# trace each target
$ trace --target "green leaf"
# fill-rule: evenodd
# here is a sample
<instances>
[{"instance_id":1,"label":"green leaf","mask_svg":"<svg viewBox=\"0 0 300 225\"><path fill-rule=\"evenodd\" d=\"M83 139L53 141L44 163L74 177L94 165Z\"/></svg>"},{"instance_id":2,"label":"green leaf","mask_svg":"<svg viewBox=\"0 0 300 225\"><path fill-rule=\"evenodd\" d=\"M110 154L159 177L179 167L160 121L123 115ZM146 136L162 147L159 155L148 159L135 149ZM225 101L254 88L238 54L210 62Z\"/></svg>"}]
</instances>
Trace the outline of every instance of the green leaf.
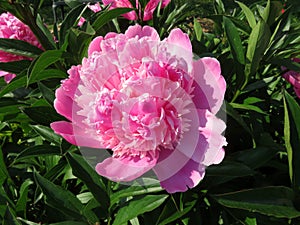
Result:
<instances>
[{"instance_id":1,"label":"green leaf","mask_svg":"<svg viewBox=\"0 0 300 225\"><path fill-rule=\"evenodd\" d=\"M66 72L65 72L61 70L55 69L45 69L47 70L40 71L36 76L31 78L28 82L28 84L30 84L35 83L35 82L49 79L54 78L66 78L67 76Z\"/></svg>"},{"instance_id":2,"label":"green leaf","mask_svg":"<svg viewBox=\"0 0 300 225\"><path fill-rule=\"evenodd\" d=\"M196 36L197 41L201 42L200 41L202 40L203 32L202 28L199 22L195 17L194 20L194 29Z\"/></svg>"},{"instance_id":3,"label":"green leaf","mask_svg":"<svg viewBox=\"0 0 300 225\"><path fill-rule=\"evenodd\" d=\"M277 155L280 150L280 148L273 146L275 147L269 147L260 146L255 148L243 150L235 153L231 156L237 161L241 162L249 167L249 168L254 169L258 168L265 165L268 162L276 155Z\"/></svg>"},{"instance_id":4,"label":"green leaf","mask_svg":"<svg viewBox=\"0 0 300 225\"><path fill-rule=\"evenodd\" d=\"M299 118L300 111L300 107L295 99L285 91L284 93L285 101L286 101L285 106L285 129L284 127L285 134L284 134L288 156L289 166L291 170L291 162L292 164L292 171L290 171L290 175L292 175L292 182L293 186L296 190L300 191L300 147L299 149L300 143L300 116ZM289 135L289 137L286 136Z\"/></svg>"},{"instance_id":5,"label":"green leaf","mask_svg":"<svg viewBox=\"0 0 300 225\"><path fill-rule=\"evenodd\" d=\"M195 205L197 201L195 200L194 200L190 202L186 202L185 207L181 210L177 210L174 206L174 204L172 200L170 200L164 207L162 210L162 212L159 217L159 219L157 222L158 225L162 225L171 224L176 220L181 218L185 215L192 210Z\"/></svg>"},{"instance_id":6,"label":"green leaf","mask_svg":"<svg viewBox=\"0 0 300 225\"><path fill-rule=\"evenodd\" d=\"M5 38L0 38L0 50L10 53L14 54L19 55L25 56L30 58L34 58L40 55L43 51L39 48L30 44L27 42L15 39Z\"/></svg>"},{"instance_id":7,"label":"green leaf","mask_svg":"<svg viewBox=\"0 0 300 225\"><path fill-rule=\"evenodd\" d=\"M240 7L243 11L251 28L253 29L255 27L256 23L255 17L252 11L244 4L242 2L236 1L236 2Z\"/></svg>"},{"instance_id":8,"label":"green leaf","mask_svg":"<svg viewBox=\"0 0 300 225\"><path fill-rule=\"evenodd\" d=\"M158 192L163 191L163 188L158 184L156 185L146 186L137 186L133 185L122 190L118 191L114 193L110 196L111 200L111 205L118 203L122 198L126 198L127 197L140 195L154 193Z\"/></svg>"},{"instance_id":9,"label":"green leaf","mask_svg":"<svg viewBox=\"0 0 300 225\"><path fill-rule=\"evenodd\" d=\"M289 170L289 174L291 182L293 182L293 150L291 144L290 129L289 114L285 98L283 98L284 102L284 137L285 145L287 152L288 162Z\"/></svg>"},{"instance_id":10,"label":"green leaf","mask_svg":"<svg viewBox=\"0 0 300 225\"><path fill-rule=\"evenodd\" d=\"M231 20L224 16L223 18L225 31L230 47L232 54L234 59L241 64L245 64L245 57L243 49L243 46L237 29L233 22Z\"/></svg>"},{"instance_id":11,"label":"green leaf","mask_svg":"<svg viewBox=\"0 0 300 225\"><path fill-rule=\"evenodd\" d=\"M37 76L38 78L39 73L46 69L47 67L58 61L62 59L63 53L62 51L58 50L49 50L45 52L35 61L31 71L28 78L28 85L33 80L37 81Z\"/></svg>"},{"instance_id":12,"label":"green leaf","mask_svg":"<svg viewBox=\"0 0 300 225\"><path fill-rule=\"evenodd\" d=\"M38 85L39 89L41 92L46 101L51 105L53 105L53 103L55 99L55 95L53 91L45 85L43 83L39 82L38 81Z\"/></svg>"},{"instance_id":13,"label":"green leaf","mask_svg":"<svg viewBox=\"0 0 300 225\"><path fill-rule=\"evenodd\" d=\"M246 83L250 75L253 75L256 71L263 56L265 51L268 46L271 36L270 29L268 25L263 21L265 20L260 20L253 29L250 35L246 54L247 62L245 70L246 78Z\"/></svg>"},{"instance_id":14,"label":"green leaf","mask_svg":"<svg viewBox=\"0 0 300 225\"><path fill-rule=\"evenodd\" d=\"M27 72L25 71L20 74L15 78L0 91L0 97L4 96L6 94L19 88L24 87L28 84L30 84L34 83L38 81L46 80L52 78L65 78L67 77L66 73L60 70L54 69L46 69L48 70L44 70L37 74L37 76L28 82L27 76Z\"/></svg>"},{"instance_id":15,"label":"green leaf","mask_svg":"<svg viewBox=\"0 0 300 225\"><path fill-rule=\"evenodd\" d=\"M80 4L78 5L72 9L71 10L67 15L63 21L60 28L60 36L59 40L61 45L64 43L66 35L69 29L75 26L77 26L78 22L84 11L88 6L87 4Z\"/></svg>"},{"instance_id":16,"label":"green leaf","mask_svg":"<svg viewBox=\"0 0 300 225\"><path fill-rule=\"evenodd\" d=\"M265 7L261 16L267 24L270 13L270 0L268 0L267 3L266 7Z\"/></svg>"},{"instance_id":17,"label":"green leaf","mask_svg":"<svg viewBox=\"0 0 300 225\"><path fill-rule=\"evenodd\" d=\"M52 223L48 225L89 225L89 224L84 222L70 221L64 221L62 222Z\"/></svg>"},{"instance_id":18,"label":"green leaf","mask_svg":"<svg viewBox=\"0 0 300 225\"><path fill-rule=\"evenodd\" d=\"M247 210L253 212L257 212L268 216L272 216L280 218L295 218L300 216L300 212L296 210L293 204L294 199L294 195L293 191L289 188L279 186L281 187L268 187L253 189L251 189L234 192L217 195L211 195L218 203L226 207Z\"/></svg>"},{"instance_id":19,"label":"green leaf","mask_svg":"<svg viewBox=\"0 0 300 225\"><path fill-rule=\"evenodd\" d=\"M219 165L215 166L213 165L208 167L207 170L207 175L210 176L230 177L240 177L254 175L254 171L246 165L237 162L226 160Z\"/></svg>"},{"instance_id":20,"label":"green leaf","mask_svg":"<svg viewBox=\"0 0 300 225\"><path fill-rule=\"evenodd\" d=\"M93 194L95 199L100 203L103 208L103 209L107 210L110 204L109 202L109 198L106 192L106 187L102 180L102 176L98 175L94 168L93 168L86 162L82 156L70 153L67 156L68 161L72 168L72 173L77 177L83 181L92 193Z\"/></svg>"},{"instance_id":21,"label":"green leaf","mask_svg":"<svg viewBox=\"0 0 300 225\"><path fill-rule=\"evenodd\" d=\"M247 110L254 111L261 114L268 115L268 114L263 111L263 110L258 107L253 105L233 103L230 103L230 104L233 108L238 109Z\"/></svg>"},{"instance_id":22,"label":"green leaf","mask_svg":"<svg viewBox=\"0 0 300 225\"><path fill-rule=\"evenodd\" d=\"M107 10L103 11L97 18L93 23L92 25L94 29L96 32L104 25L109 22L113 19L119 16L128 12L132 11L134 9L128 8L114 8L116 9Z\"/></svg>"},{"instance_id":23,"label":"green leaf","mask_svg":"<svg viewBox=\"0 0 300 225\"><path fill-rule=\"evenodd\" d=\"M54 143L58 145L60 145L61 141L61 137L59 135L55 134L53 130L50 128L46 126L38 125L31 125L35 132L40 135L48 141Z\"/></svg>"},{"instance_id":24,"label":"green leaf","mask_svg":"<svg viewBox=\"0 0 300 225\"><path fill-rule=\"evenodd\" d=\"M20 190L20 196L16 204L16 213L21 216L24 217L26 217L26 212L28 197L28 190L30 185L34 182L28 179L26 181L22 183Z\"/></svg>"},{"instance_id":25,"label":"green leaf","mask_svg":"<svg viewBox=\"0 0 300 225\"><path fill-rule=\"evenodd\" d=\"M31 119L37 123L40 124L44 125L48 125L53 122L57 121L64 120L64 117L60 116L52 107L44 106L35 106L37 107L33 107L23 108L23 112Z\"/></svg>"},{"instance_id":26,"label":"green leaf","mask_svg":"<svg viewBox=\"0 0 300 225\"><path fill-rule=\"evenodd\" d=\"M31 61L27 60L20 60L22 61L17 61L2 63L0 63L0 68L1 70L15 74L21 73L23 70L27 69L30 65Z\"/></svg>"},{"instance_id":27,"label":"green leaf","mask_svg":"<svg viewBox=\"0 0 300 225\"><path fill-rule=\"evenodd\" d=\"M15 159L15 161L18 161L23 160L29 158L43 156L56 155L60 155L61 153L60 148L56 146L48 145L44 144L46 145L38 145L29 147L25 149L20 153L19 153Z\"/></svg>"},{"instance_id":28,"label":"green leaf","mask_svg":"<svg viewBox=\"0 0 300 225\"><path fill-rule=\"evenodd\" d=\"M22 225L17 219L16 217L9 206L6 209L6 210L2 223L2 225Z\"/></svg>"},{"instance_id":29,"label":"green leaf","mask_svg":"<svg viewBox=\"0 0 300 225\"><path fill-rule=\"evenodd\" d=\"M132 200L127 204L129 205L124 206L117 212L116 217L113 223L113 225L122 225L128 221L146 212L152 211L153 210L161 205L168 197L168 195L148 195L140 199Z\"/></svg>"},{"instance_id":30,"label":"green leaf","mask_svg":"<svg viewBox=\"0 0 300 225\"><path fill-rule=\"evenodd\" d=\"M34 173L34 177L37 183L42 190L47 199L47 202L50 206L55 208L60 211L66 215L70 216L75 219L80 221L84 221L84 219L82 213L81 213L84 206L81 203L71 192L64 189L60 186L54 184L37 173Z\"/></svg>"},{"instance_id":31,"label":"green leaf","mask_svg":"<svg viewBox=\"0 0 300 225\"><path fill-rule=\"evenodd\" d=\"M236 120L239 125L252 136L253 135L250 129L246 123L237 111L232 107L230 103L226 102L226 113L235 120Z\"/></svg>"}]
</instances>

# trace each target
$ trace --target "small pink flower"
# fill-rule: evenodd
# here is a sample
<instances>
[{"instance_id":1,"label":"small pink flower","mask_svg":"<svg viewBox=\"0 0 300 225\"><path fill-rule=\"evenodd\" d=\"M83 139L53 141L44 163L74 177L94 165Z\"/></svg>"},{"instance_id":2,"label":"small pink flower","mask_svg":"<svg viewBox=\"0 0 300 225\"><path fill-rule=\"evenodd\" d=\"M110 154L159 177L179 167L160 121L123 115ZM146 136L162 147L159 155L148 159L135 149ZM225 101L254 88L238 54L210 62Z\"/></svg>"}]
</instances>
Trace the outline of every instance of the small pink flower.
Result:
<instances>
[{"instance_id":1,"label":"small pink flower","mask_svg":"<svg viewBox=\"0 0 300 225\"><path fill-rule=\"evenodd\" d=\"M295 92L299 99L300 97L300 72L292 71L287 71L287 72L283 74L283 76L287 81L293 85L294 89ZM299 63L300 63L300 58L294 58L293 61ZM285 69L287 68L282 68Z\"/></svg>"},{"instance_id":2,"label":"small pink flower","mask_svg":"<svg viewBox=\"0 0 300 225\"><path fill-rule=\"evenodd\" d=\"M172 0L149 0L143 11L143 21L147 21L152 19L153 18L153 14L160 1L162 1L162 5L160 6L163 8L167 6L170 2ZM103 0L103 4L106 5L107 5L111 4L110 9L119 8L134 8L130 2L129 0ZM137 20L141 15L138 16L134 10L123 15L126 19L131 20ZM141 12L140 5L138 0L136 0L136 4L135 8L138 9L138 12Z\"/></svg>"},{"instance_id":3,"label":"small pink flower","mask_svg":"<svg viewBox=\"0 0 300 225\"><path fill-rule=\"evenodd\" d=\"M89 5L88 6L92 11L96 13L97 12L101 11L101 7L99 3L95 3L97 4ZM78 26L82 26L85 21L86 21L85 18L81 17L78 23Z\"/></svg>"},{"instance_id":4,"label":"small pink flower","mask_svg":"<svg viewBox=\"0 0 300 225\"><path fill-rule=\"evenodd\" d=\"M13 15L12 14L8 12L9 13L2 13L0 16L0 38L7 38L20 40L25 41L29 43L42 49L41 45L29 27L22 22ZM0 62L9 62L30 59L28 57L17 55L5 52L0 50ZM4 76L5 81L8 83L17 75L8 72L2 71L0 71L0 76Z\"/></svg>"},{"instance_id":5,"label":"small pink flower","mask_svg":"<svg viewBox=\"0 0 300 225\"><path fill-rule=\"evenodd\" d=\"M170 193L185 191L189 188L195 187L204 177L206 167L212 164L220 163L224 156L223 146L227 143L222 134L226 126L224 122L215 116L223 102L226 85L225 81L221 74L219 62L213 58L204 58L194 61L191 43L188 36L179 29L174 29L167 38L161 41L158 34L153 27L136 25L128 28L125 34L109 33L104 37L97 37L91 43L88 50L88 57L82 60L82 65L74 66L68 71L69 76L56 91L55 109L71 122L59 121L51 124L52 129L74 145L94 148L95 153L106 151L102 149L112 149L112 155L101 161L96 165L96 171L101 175L118 182L125 182L134 180L150 170L154 171L162 186Z\"/></svg>"}]
</instances>

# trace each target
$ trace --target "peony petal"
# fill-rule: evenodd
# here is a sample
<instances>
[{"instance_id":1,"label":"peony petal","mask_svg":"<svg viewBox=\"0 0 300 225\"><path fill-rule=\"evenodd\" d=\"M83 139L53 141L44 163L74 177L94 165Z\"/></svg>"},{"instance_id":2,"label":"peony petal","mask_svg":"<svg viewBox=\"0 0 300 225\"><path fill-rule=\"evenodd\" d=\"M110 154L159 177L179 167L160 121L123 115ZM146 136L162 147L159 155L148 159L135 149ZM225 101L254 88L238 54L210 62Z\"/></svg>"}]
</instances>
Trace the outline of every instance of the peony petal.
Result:
<instances>
[{"instance_id":1,"label":"peony petal","mask_svg":"<svg viewBox=\"0 0 300 225\"><path fill-rule=\"evenodd\" d=\"M133 7L129 0L121 0L123 1L117 0L102 0L103 4L106 5L111 4L110 9L119 8L133 8ZM131 11L131 12L126 13L122 15L124 17L129 20L137 20L137 16L135 11Z\"/></svg>"},{"instance_id":2,"label":"peony petal","mask_svg":"<svg viewBox=\"0 0 300 225\"><path fill-rule=\"evenodd\" d=\"M55 132L56 133L60 135L70 143L74 145L76 145L77 144L73 133L73 127L72 123L64 121L57 121L59 122L54 122L50 124L51 127Z\"/></svg>"},{"instance_id":3,"label":"peony petal","mask_svg":"<svg viewBox=\"0 0 300 225\"><path fill-rule=\"evenodd\" d=\"M124 156L121 158L117 158L111 157L107 159L102 162L97 164L96 169L97 173L108 178L116 182L126 182L131 181L142 175L154 167L156 163L158 157L154 157L149 155L142 158L138 156Z\"/></svg>"},{"instance_id":4,"label":"peony petal","mask_svg":"<svg viewBox=\"0 0 300 225\"><path fill-rule=\"evenodd\" d=\"M162 161L156 165L153 169L155 173L160 181L161 186L169 193L182 192L186 191L188 188L192 188L196 186L203 178L205 173L205 168L200 166L199 168L199 164L191 159L185 159L186 163L182 165L180 169L176 171L172 171L172 165L165 163L166 158L170 157L173 153L168 150L163 150L161 154L159 161ZM181 164L182 158L184 155L181 157L177 158L177 161L173 161L173 164ZM165 175L168 174L168 176Z\"/></svg>"},{"instance_id":5,"label":"peony petal","mask_svg":"<svg viewBox=\"0 0 300 225\"><path fill-rule=\"evenodd\" d=\"M204 117L206 120L205 124L201 124L202 126L199 128L200 132L200 136L203 136L205 138L206 144L202 143L198 144L198 148L203 148L204 145L206 149L204 154L204 158L201 156L196 157L196 155L192 156L195 161L201 160L201 164L208 166L212 164L217 164L221 162L224 156L224 151L222 147L227 144L226 140L222 134L226 127L226 125L222 120L218 118L207 110L199 110L199 118L202 118L202 120L200 123L202 123ZM203 141L203 137L198 139ZM196 153L198 152L197 150Z\"/></svg>"},{"instance_id":6,"label":"peony petal","mask_svg":"<svg viewBox=\"0 0 300 225\"><path fill-rule=\"evenodd\" d=\"M100 37L97 37L94 39L93 40L90 44L88 50L88 54L89 56L93 54L92 53L96 51L97 52L101 52L101 42L103 41L103 37L102 36L98 36Z\"/></svg>"},{"instance_id":7,"label":"peony petal","mask_svg":"<svg viewBox=\"0 0 300 225\"><path fill-rule=\"evenodd\" d=\"M226 84L225 80L221 74L220 65L216 59L206 57L208 58L203 58L198 60L194 62L194 77L195 81L193 85L195 88L193 93L195 97L194 98L194 102L198 109L209 109L214 115L218 112L223 102L224 97L226 89Z\"/></svg>"},{"instance_id":8,"label":"peony petal","mask_svg":"<svg viewBox=\"0 0 300 225\"><path fill-rule=\"evenodd\" d=\"M300 73L295 71L289 71L285 73L282 76L291 84L295 87L298 88L300 88Z\"/></svg>"},{"instance_id":9,"label":"peony petal","mask_svg":"<svg viewBox=\"0 0 300 225\"><path fill-rule=\"evenodd\" d=\"M143 21L147 21L152 19L153 18L153 14L160 1L161 0L150 0L147 4L144 10Z\"/></svg>"},{"instance_id":10,"label":"peony petal","mask_svg":"<svg viewBox=\"0 0 300 225\"><path fill-rule=\"evenodd\" d=\"M149 26L147 26L141 27L140 25L136 25L134 26L130 26L125 33L125 35L128 39L131 38L135 38L137 35L139 38L140 39L144 37L149 37L150 40L159 41L160 39L158 34L156 30L153 28Z\"/></svg>"},{"instance_id":11,"label":"peony petal","mask_svg":"<svg viewBox=\"0 0 300 225\"><path fill-rule=\"evenodd\" d=\"M192 52L192 46L189 37L186 33L183 33L180 29L176 28L171 31L167 39L167 43L176 45L181 48L184 49L190 53ZM176 55L179 56L181 56L181 54Z\"/></svg>"},{"instance_id":12,"label":"peony petal","mask_svg":"<svg viewBox=\"0 0 300 225\"><path fill-rule=\"evenodd\" d=\"M60 135L64 138L70 143L74 145L85 147L96 148L101 148L104 146L101 146L99 142L95 138L95 136L91 130L87 131L81 127L78 127L69 122L63 121L58 121L50 124L51 127L55 132L56 133Z\"/></svg>"}]
</instances>

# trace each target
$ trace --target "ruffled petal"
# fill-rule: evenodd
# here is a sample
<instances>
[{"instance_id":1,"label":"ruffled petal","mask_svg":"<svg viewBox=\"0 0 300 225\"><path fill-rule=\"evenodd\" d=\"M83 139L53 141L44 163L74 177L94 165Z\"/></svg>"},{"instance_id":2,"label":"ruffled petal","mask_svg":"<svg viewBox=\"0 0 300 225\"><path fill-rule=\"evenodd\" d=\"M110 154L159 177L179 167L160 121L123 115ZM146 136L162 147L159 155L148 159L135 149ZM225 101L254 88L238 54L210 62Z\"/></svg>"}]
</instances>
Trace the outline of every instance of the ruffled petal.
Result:
<instances>
[{"instance_id":1,"label":"ruffled petal","mask_svg":"<svg viewBox=\"0 0 300 225\"><path fill-rule=\"evenodd\" d=\"M92 53L96 51L97 52L101 52L101 42L103 41L103 37L102 36L98 36L100 37L97 37L94 39L93 40L90 44L88 50L88 54L89 56L93 54Z\"/></svg>"},{"instance_id":2,"label":"ruffled petal","mask_svg":"<svg viewBox=\"0 0 300 225\"><path fill-rule=\"evenodd\" d=\"M201 162L202 165L207 166L220 163L224 157L224 151L223 146L227 145L226 139L222 134L226 128L226 124L222 120L218 118L207 110L199 110L200 125L199 132L200 130L199 137L199 141L194 155L193 156L193 160L198 161L196 162Z\"/></svg>"},{"instance_id":3,"label":"ruffled petal","mask_svg":"<svg viewBox=\"0 0 300 225\"><path fill-rule=\"evenodd\" d=\"M198 60L194 62L194 78L195 80L193 85L195 89L193 93L194 97L194 102L198 109L209 109L214 115L218 112L223 102L226 89L226 84L225 80L221 74L220 64L215 58L203 58Z\"/></svg>"},{"instance_id":4,"label":"ruffled petal","mask_svg":"<svg viewBox=\"0 0 300 225\"><path fill-rule=\"evenodd\" d=\"M157 157L149 154L148 153L145 157L135 156L123 156L119 158L110 157L102 162L97 164L96 169L97 172L102 176L104 176L116 182L126 182L131 181L137 178L145 173L154 167L157 161Z\"/></svg>"},{"instance_id":5,"label":"ruffled petal","mask_svg":"<svg viewBox=\"0 0 300 225\"><path fill-rule=\"evenodd\" d=\"M139 38L140 39L144 37L149 37L150 40L159 41L160 39L158 34L156 30L153 28L149 26L143 26L143 27L139 25L134 25L136 26L130 26L125 33L125 35L128 39L133 38L135 38L137 35Z\"/></svg>"}]
</instances>

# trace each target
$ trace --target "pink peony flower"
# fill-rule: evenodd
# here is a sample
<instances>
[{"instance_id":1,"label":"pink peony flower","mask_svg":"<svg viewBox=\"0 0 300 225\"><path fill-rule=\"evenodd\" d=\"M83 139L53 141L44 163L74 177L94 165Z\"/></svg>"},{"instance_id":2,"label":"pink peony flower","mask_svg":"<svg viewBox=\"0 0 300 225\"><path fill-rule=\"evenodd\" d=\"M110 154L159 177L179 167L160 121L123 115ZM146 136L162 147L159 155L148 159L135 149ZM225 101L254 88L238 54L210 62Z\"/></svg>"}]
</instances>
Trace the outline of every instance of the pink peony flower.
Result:
<instances>
[{"instance_id":1,"label":"pink peony flower","mask_svg":"<svg viewBox=\"0 0 300 225\"><path fill-rule=\"evenodd\" d=\"M60 88L56 90L55 110L70 121L58 121L51 124L52 129L74 145L95 148L94 152L104 152L103 148L112 150L112 155L96 165L96 171L101 175L118 182L125 182L134 180L150 170L154 171L162 187L171 193L185 191L189 188L195 187L204 177L206 167L212 164L220 163L224 156L223 146L227 143L222 134L226 126L224 122L215 116L222 104L226 87L225 81L221 74L219 62L213 58L204 58L194 61L191 43L188 36L179 29L172 30L169 36L161 41L156 30L148 26L135 25L128 28L125 34L108 33L105 37L97 37L91 43L88 50L88 57L83 59L82 65L74 66L68 71L70 77L63 81Z\"/></svg>"},{"instance_id":2,"label":"pink peony flower","mask_svg":"<svg viewBox=\"0 0 300 225\"><path fill-rule=\"evenodd\" d=\"M153 18L153 14L160 1L162 1L162 3L161 7L163 8L167 6L170 2L170 0L150 0L145 7L145 8L143 11L143 21L147 21L152 19ZM103 4L106 5L107 5L111 4L110 9L119 8L134 8L130 2L129 0L121 0L123 1L117 0L103 0ZM139 16L141 19L141 15L138 16L134 10L123 15L126 19L131 20L137 20ZM141 12L140 5L138 0L136 0L136 4L135 8L138 9L139 12Z\"/></svg>"},{"instance_id":3,"label":"pink peony flower","mask_svg":"<svg viewBox=\"0 0 300 225\"><path fill-rule=\"evenodd\" d=\"M88 6L92 11L96 13L97 12L101 11L101 7L99 3L95 3L97 4L89 5ZM78 26L82 26L85 21L85 18L81 17L78 23Z\"/></svg>"},{"instance_id":4,"label":"pink peony flower","mask_svg":"<svg viewBox=\"0 0 300 225\"><path fill-rule=\"evenodd\" d=\"M8 12L9 13L2 13L0 16L0 38L7 38L20 40L25 41L29 43L42 49L41 45L29 27L22 22L13 15L12 14ZM17 55L5 52L0 50L0 62L9 62L30 59L28 57ZM4 76L5 81L8 83L17 75L8 72L2 71L0 71L0 76Z\"/></svg>"},{"instance_id":5,"label":"pink peony flower","mask_svg":"<svg viewBox=\"0 0 300 225\"><path fill-rule=\"evenodd\" d=\"M287 71L287 72L283 74L283 77L290 83L294 86L294 90L297 96L300 98L300 72L292 71ZM294 58L293 61L299 63L300 63L300 58ZM283 68L284 70L287 68Z\"/></svg>"}]
</instances>

